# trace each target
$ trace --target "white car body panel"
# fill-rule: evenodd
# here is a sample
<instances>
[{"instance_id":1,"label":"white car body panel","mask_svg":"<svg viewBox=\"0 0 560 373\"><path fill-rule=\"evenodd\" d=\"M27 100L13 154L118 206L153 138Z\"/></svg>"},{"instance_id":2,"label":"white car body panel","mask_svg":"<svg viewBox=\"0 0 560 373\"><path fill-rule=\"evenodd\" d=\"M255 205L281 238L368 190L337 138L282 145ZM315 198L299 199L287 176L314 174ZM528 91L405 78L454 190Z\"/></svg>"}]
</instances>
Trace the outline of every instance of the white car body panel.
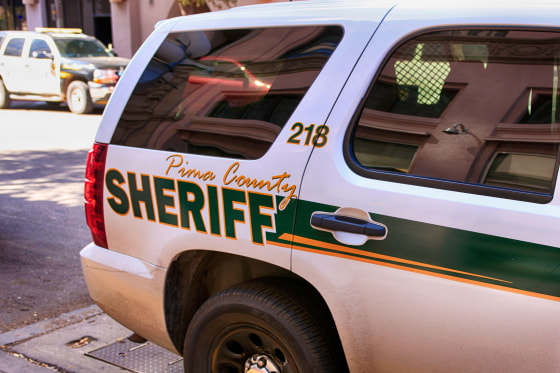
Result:
<instances>
[{"instance_id":1,"label":"white car body panel","mask_svg":"<svg viewBox=\"0 0 560 373\"><path fill-rule=\"evenodd\" d=\"M251 214L249 204L234 204L245 220L234 222L236 238L190 229L178 229L155 218L149 222L146 204L140 204L143 217L116 213L110 203L120 199L104 184L103 208L109 251L91 244L81 253L87 283L94 300L115 319L165 348L177 352L166 326L164 296L167 272L181 254L191 251L227 253L270 264L304 279L321 294L333 316L350 372L510 372L551 372L560 370L560 297L518 287L512 280L467 271L431 263L393 257L392 251L376 252L348 243L352 235L335 235L336 244L298 236L298 228L309 223L305 205L340 207L369 216L375 214L382 225L386 218L387 237L406 237L412 251L420 242L443 244L437 248L443 257L454 250L453 237L461 233L498 241L503 245L518 243L551 248L549 277L558 271L554 264L560 241L557 228L560 224L559 182L551 202L539 203L381 180L356 174L342 150L348 145L348 130L386 59L403 42L426 30L485 28L489 29L516 28L559 32L560 4L526 4L486 2L430 6L420 3L379 5L368 2L302 2L249 7L162 21L131 61L108 104L95 141L108 146L106 169L134 176L140 185L142 176L148 176L155 208L155 179L171 179L175 185L182 181L194 181L181 174L181 167L194 169L215 177L195 180L207 195L210 190L239 189L246 193L268 191L235 185L235 176L265 181L277 180L281 174L299 199L292 245L255 244L248 218ZM266 154L256 160L239 160L110 144L121 115L147 64L169 32L290 26L339 25L344 28L344 37ZM292 146L293 123L325 125L330 129L324 147ZM178 191L169 189L163 192L169 199L164 212L177 216L181 215ZM526 265L526 273L549 264L541 257ZM278 189L272 193L283 198L291 197L290 191ZM384 238L366 241L369 248L383 244ZM281 212L278 208L259 210L270 217ZM221 221L226 214L223 199L218 200ZM210 209L203 209L202 221L211 222ZM116 272L103 279L102 271L112 267ZM112 182L126 192L129 182ZM274 232L277 226L262 227L262 232ZM118 290L110 289L109 282L119 284ZM517 265L515 255L511 256L511 266ZM457 258L457 262L469 262L469 258Z\"/></svg>"}]
</instances>

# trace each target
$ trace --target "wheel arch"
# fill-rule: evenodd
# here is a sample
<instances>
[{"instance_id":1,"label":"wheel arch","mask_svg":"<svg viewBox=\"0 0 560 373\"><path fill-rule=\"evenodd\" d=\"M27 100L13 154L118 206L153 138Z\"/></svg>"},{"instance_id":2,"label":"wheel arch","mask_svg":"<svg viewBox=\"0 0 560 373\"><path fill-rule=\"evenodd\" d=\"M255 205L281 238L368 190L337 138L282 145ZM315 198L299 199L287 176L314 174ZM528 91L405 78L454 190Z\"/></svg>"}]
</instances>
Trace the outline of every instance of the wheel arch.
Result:
<instances>
[{"instance_id":1,"label":"wheel arch","mask_svg":"<svg viewBox=\"0 0 560 373\"><path fill-rule=\"evenodd\" d=\"M61 92L63 100L66 101L67 99L67 91L70 84L76 81L80 81L86 84L87 86L88 82L88 81L86 77L78 75L70 75L70 76L66 78L61 80Z\"/></svg>"},{"instance_id":2,"label":"wheel arch","mask_svg":"<svg viewBox=\"0 0 560 373\"><path fill-rule=\"evenodd\" d=\"M288 270L268 263L237 255L211 251L189 251L183 253L172 262L168 270L165 283L164 305L166 326L171 340L178 351L182 352L186 333L189 324L198 308L208 299L219 292L246 281L270 278L287 282L292 287L297 288L299 293L307 294L308 304L319 309L329 324L327 330L343 357L344 353L332 315L325 301L318 291L310 283Z\"/></svg>"}]
</instances>

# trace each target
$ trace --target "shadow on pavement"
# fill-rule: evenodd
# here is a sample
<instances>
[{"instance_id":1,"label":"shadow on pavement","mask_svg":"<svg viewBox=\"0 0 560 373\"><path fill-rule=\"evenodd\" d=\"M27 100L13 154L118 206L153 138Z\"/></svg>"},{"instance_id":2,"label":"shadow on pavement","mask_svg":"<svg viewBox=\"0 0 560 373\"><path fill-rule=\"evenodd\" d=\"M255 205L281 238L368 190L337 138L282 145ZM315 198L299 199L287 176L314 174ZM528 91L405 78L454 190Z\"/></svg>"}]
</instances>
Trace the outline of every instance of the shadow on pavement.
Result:
<instances>
[{"instance_id":1,"label":"shadow on pavement","mask_svg":"<svg viewBox=\"0 0 560 373\"><path fill-rule=\"evenodd\" d=\"M19 101L13 100L10 106L3 110L24 110L45 111L49 111L70 112L68 106L64 103L51 102L35 101ZM91 115L100 115L104 112L105 105L95 105L94 109Z\"/></svg>"},{"instance_id":2,"label":"shadow on pavement","mask_svg":"<svg viewBox=\"0 0 560 373\"><path fill-rule=\"evenodd\" d=\"M3 285L0 289L0 333L82 307L92 304L83 279L79 259L79 252L90 240L90 234L85 222L83 203L83 187L87 150L57 151L6 151L0 154L0 281Z\"/></svg>"}]
</instances>

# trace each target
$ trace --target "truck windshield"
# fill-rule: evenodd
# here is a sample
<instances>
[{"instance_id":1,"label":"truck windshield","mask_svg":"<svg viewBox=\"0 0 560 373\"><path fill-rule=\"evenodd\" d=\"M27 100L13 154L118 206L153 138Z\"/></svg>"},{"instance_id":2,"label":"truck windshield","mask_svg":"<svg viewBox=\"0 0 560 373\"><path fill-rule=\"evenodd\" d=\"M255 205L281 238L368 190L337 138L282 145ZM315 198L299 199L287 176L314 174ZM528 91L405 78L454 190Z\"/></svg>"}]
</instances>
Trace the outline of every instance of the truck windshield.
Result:
<instances>
[{"instance_id":1,"label":"truck windshield","mask_svg":"<svg viewBox=\"0 0 560 373\"><path fill-rule=\"evenodd\" d=\"M60 52L61 56L66 57L112 57L113 55L101 42L93 38L56 38L54 40Z\"/></svg>"}]
</instances>

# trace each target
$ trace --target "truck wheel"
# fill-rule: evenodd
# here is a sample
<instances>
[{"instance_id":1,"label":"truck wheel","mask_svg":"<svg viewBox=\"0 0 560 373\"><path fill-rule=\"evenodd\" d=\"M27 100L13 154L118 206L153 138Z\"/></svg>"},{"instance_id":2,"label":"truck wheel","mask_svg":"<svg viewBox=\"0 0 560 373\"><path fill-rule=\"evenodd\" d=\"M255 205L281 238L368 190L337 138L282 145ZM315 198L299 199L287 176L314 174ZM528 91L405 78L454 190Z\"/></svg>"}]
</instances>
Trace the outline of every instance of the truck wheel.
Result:
<instances>
[{"instance_id":1,"label":"truck wheel","mask_svg":"<svg viewBox=\"0 0 560 373\"><path fill-rule=\"evenodd\" d=\"M68 86L67 91L67 103L69 108L73 113L80 114L85 114L90 113L94 110L94 105L90 96L87 84L81 81L74 81Z\"/></svg>"},{"instance_id":2,"label":"truck wheel","mask_svg":"<svg viewBox=\"0 0 560 373\"><path fill-rule=\"evenodd\" d=\"M6 89L2 80L0 78L0 108L6 108L10 106L11 102L11 100L9 96L9 92Z\"/></svg>"},{"instance_id":3,"label":"truck wheel","mask_svg":"<svg viewBox=\"0 0 560 373\"><path fill-rule=\"evenodd\" d=\"M226 290L214 296L204 303L194 316L187 331L184 348L184 369L186 373L209 372L213 373L232 372L272 372L283 373L340 372L335 365L335 351L330 351L330 345L325 328L311 309L305 306L306 301L294 292L285 290L291 285L266 282L248 282Z\"/></svg>"}]
</instances>

